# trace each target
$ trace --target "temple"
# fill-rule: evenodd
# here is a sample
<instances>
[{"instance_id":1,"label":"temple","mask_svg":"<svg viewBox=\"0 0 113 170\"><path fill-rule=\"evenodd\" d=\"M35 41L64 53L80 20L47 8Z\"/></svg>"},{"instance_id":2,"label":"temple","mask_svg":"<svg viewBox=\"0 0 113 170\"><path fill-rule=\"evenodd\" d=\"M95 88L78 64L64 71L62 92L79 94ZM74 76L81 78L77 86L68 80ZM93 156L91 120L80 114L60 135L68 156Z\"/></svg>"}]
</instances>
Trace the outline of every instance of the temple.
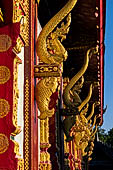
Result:
<instances>
[{"instance_id":1,"label":"temple","mask_svg":"<svg viewBox=\"0 0 113 170\"><path fill-rule=\"evenodd\" d=\"M96 132L103 123L104 103L104 42L105 26L106 4L106 0L53 0L1 0L0 3L0 170L87 170L92 159L92 155L94 148Z\"/></svg>"}]
</instances>

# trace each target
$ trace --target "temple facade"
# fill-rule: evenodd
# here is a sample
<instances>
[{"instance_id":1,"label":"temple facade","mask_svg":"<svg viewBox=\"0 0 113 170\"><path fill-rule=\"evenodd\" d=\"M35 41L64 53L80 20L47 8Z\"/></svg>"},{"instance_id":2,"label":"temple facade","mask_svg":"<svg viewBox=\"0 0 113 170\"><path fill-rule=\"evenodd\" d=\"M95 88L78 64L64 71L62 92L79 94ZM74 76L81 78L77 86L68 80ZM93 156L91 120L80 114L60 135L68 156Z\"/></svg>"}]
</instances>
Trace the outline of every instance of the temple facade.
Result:
<instances>
[{"instance_id":1,"label":"temple facade","mask_svg":"<svg viewBox=\"0 0 113 170\"><path fill-rule=\"evenodd\" d=\"M98 127L103 124L104 102L104 48L105 18L106 0L53 0L1 0L0 3L0 170L88 170L92 157L94 146L95 137Z\"/></svg>"}]
</instances>

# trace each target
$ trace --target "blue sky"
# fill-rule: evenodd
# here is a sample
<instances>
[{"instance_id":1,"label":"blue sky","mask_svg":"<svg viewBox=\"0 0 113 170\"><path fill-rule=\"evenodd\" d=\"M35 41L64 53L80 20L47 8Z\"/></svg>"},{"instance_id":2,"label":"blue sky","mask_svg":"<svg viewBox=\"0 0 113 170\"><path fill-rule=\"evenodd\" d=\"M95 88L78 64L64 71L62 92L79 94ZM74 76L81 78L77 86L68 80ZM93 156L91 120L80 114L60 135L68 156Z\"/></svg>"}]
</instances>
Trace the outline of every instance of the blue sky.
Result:
<instances>
[{"instance_id":1,"label":"blue sky","mask_svg":"<svg viewBox=\"0 0 113 170\"><path fill-rule=\"evenodd\" d=\"M104 115L104 120L102 128L106 129L107 131L113 128L113 0L106 0L106 16L105 39L105 48L104 65L104 106L108 105L106 113Z\"/></svg>"}]
</instances>

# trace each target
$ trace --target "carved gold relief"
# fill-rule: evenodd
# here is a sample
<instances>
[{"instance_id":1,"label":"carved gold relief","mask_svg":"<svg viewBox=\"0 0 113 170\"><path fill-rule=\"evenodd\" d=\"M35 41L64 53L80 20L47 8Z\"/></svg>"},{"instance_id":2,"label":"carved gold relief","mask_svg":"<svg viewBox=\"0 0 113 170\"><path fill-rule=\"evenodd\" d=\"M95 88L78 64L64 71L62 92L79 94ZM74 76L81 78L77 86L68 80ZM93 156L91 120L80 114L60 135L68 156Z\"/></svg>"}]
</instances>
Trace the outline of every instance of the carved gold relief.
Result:
<instances>
[{"instance_id":1,"label":"carved gold relief","mask_svg":"<svg viewBox=\"0 0 113 170\"><path fill-rule=\"evenodd\" d=\"M21 34L23 41L24 39L25 45L25 46L29 46L29 19L28 12L26 16L22 17L21 21L20 32L20 36ZM29 7L28 4L27 6Z\"/></svg>"},{"instance_id":2,"label":"carved gold relief","mask_svg":"<svg viewBox=\"0 0 113 170\"><path fill-rule=\"evenodd\" d=\"M49 126L48 121L49 121L47 117L45 120L40 120L40 147L43 148L49 148L50 147L49 140Z\"/></svg>"},{"instance_id":3,"label":"carved gold relief","mask_svg":"<svg viewBox=\"0 0 113 170\"><path fill-rule=\"evenodd\" d=\"M93 152L94 146L94 142L95 136L94 136L89 143L89 148L87 156L88 156L88 161L92 160L91 156Z\"/></svg>"},{"instance_id":4,"label":"carved gold relief","mask_svg":"<svg viewBox=\"0 0 113 170\"><path fill-rule=\"evenodd\" d=\"M13 74L13 109L12 120L14 127L15 125L15 130L11 133L11 137L12 135L13 137L17 135L21 132L21 128L22 127L18 126L17 117L18 101L19 96L18 81L18 65L21 64L21 60L17 57L14 58L13 71L14 69ZM20 165L22 161L23 160L18 157L22 156L20 155L19 150L19 143L13 139L12 140L14 144L14 153L16 154L17 158L19 158L18 160L18 169L16 170L20 170L21 165L20 167ZM22 167L21 170L23 170Z\"/></svg>"},{"instance_id":5,"label":"carved gold relief","mask_svg":"<svg viewBox=\"0 0 113 170\"><path fill-rule=\"evenodd\" d=\"M69 0L65 6L48 22L42 30L38 38L37 43L37 55L39 56L40 60L44 62L44 63L51 64L55 63L59 64L65 60L67 59L67 52L61 43L66 37L66 35L69 31L69 27L71 20L70 12L73 8L77 2L77 0ZM62 23L60 28L57 28L53 33L53 31L57 26L68 14L67 21L67 23L66 24ZM58 40L61 39L61 42Z\"/></svg>"},{"instance_id":6,"label":"carved gold relief","mask_svg":"<svg viewBox=\"0 0 113 170\"><path fill-rule=\"evenodd\" d=\"M25 43L25 46L29 46L29 0L13 0L13 23L20 22L20 34L22 38Z\"/></svg>"},{"instance_id":7,"label":"carved gold relief","mask_svg":"<svg viewBox=\"0 0 113 170\"><path fill-rule=\"evenodd\" d=\"M51 170L51 164L44 163L40 163L39 170Z\"/></svg>"},{"instance_id":8,"label":"carved gold relief","mask_svg":"<svg viewBox=\"0 0 113 170\"><path fill-rule=\"evenodd\" d=\"M17 119L17 114L18 100L19 96L18 83L18 64L22 63L21 62L21 60L20 59L16 57L14 60L14 71L13 86L13 117L12 118L13 124L15 127L16 128L14 132L11 133L12 136L15 136L21 132L21 128L22 127L18 126Z\"/></svg>"},{"instance_id":9,"label":"carved gold relief","mask_svg":"<svg viewBox=\"0 0 113 170\"><path fill-rule=\"evenodd\" d=\"M39 118L42 119L46 119L47 117L51 117L54 113L54 108L50 110L49 108L50 96L53 95L51 94L55 92L58 85L57 78L55 77L46 77L39 81L39 83L37 83L36 88L36 99L38 107L40 111L40 115Z\"/></svg>"},{"instance_id":10,"label":"carved gold relief","mask_svg":"<svg viewBox=\"0 0 113 170\"><path fill-rule=\"evenodd\" d=\"M41 65L35 66L34 70L35 74L35 77L39 77L37 78L44 77L52 77L52 76L56 77L60 77L60 66L56 65L48 65L45 64Z\"/></svg>"},{"instance_id":11,"label":"carved gold relief","mask_svg":"<svg viewBox=\"0 0 113 170\"><path fill-rule=\"evenodd\" d=\"M17 154L15 155L20 157L21 156L19 152L19 146L18 142L15 141L15 140L11 140L13 141L15 145L14 146L14 153Z\"/></svg>"},{"instance_id":12,"label":"carved gold relief","mask_svg":"<svg viewBox=\"0 0 113 170\"><path fill-rule=\"evenodd\" d=\"M8 35L2 34L0 36L0 52L4 52L8 50L12 45L12 40L11 39Z\"/></svg>"},{"instance_id":13,"label":"carved gold relief","mask_svg":"<svg viewBox=\"0 0 113 170\"><path fill-rule=\"evenodd\" d=\"M9 146L9 142L7 136L4 134L0 133L0 154L2 154L7 151L7 150Z\"/></svg>"},{"instance_id":14,"label":"carved gold relief","mask_svg":"<svg viewBox=\"0 0 113 170\"><path fill-rule=\"evenodd\" d=\"M74 139L75 147L76 149L80 149L82 153L82 157L83 156L87 155L87 152L85 150L88 145L90 140L92 139L95 134L97 129L97 124L96 127L95 125L96 123L96 116L94 117L94 121L92 124L91 118L94 114L94 110L95 102L92 106L92 108L91 112L89 116L86 116L88 109L89 105L85 106L87 107L85 108L81 111L80 115L76 115L76 123L73 128L74 134ZM94 127L95 126L95 130L94 128L93 130Z\"/></svg>"},{"instance_id":15,"label":"carved gold relief","mask_svg":"<svg viewBox=\"0 0 113 170\"><path fill-rule=\"evenodd\" d=\"M13 3L13 23L20 22L20 20L22 16L22 11L20 9L19 11L19 7L20 3L19 5L19 0L14 0Z\"/></svg>"},{"instance_id":16,"label":"carved gold relief","mask_svg":"<svg viewBox=\"0 0 113 170\"><path fill-rule=\"evenodd\" d=\"M0 84L3 84L7 82L10 78L10 71L8 67L4 66L0 66Z\"/></svg>"},{"instance_id":17,"label":"carved gold relief","mask_svg":"<svg viewBox=\"0 0 113 170\"><path fill-rule=\"evenodd\" d=\"M20 158L18 158L18 165L17 170L24 170L24 159Z\"/></svg>"},{"instance_id":18,"label":"carved gold relief","mask_svg":"<svg viewBox=\"0 0 113 170\"><path fill-rule=\"evenodd\" d=\"M7 100L3 99L0 99L0 118L2 118L6 116L9 112L10 110L10 106Z\"/></svg>"},{"instance_id":19,"label":"carved gold relief","mask_svg":"<svg viewBox=\"0 0 113 170\"><path fill-rule=\"evenodd\" d=\"M46 170L51 170L51 169L50 154L49 154L47 150L48 150L48 149L51 145L49 143L49 122L48 124L49 119L47 118L44 120L40 120L40 162L39 169L41 170L45 169Z\"/></svg>"},{"instance_id":20,"label":"carved gold relief","mask_svg":"<svg viewBox=\"0 0 113 170\"><path fill-rule=\"evenodd\" d=\"M16 43L16 45L13 49L16 54L20 53L21 51L21 49L24 45L20 37L18 37Z\"/></svg>"},{"instance_id":21,"label":"carved gold relief","mask_svg":"<svg viewBox=\"0 0 113 170\"><path fill-rule=\"evenodd\" d=\"M42 151L40 155L40 162L42 162L43 163L48 161L49 164L50 160L50 154L47 152Z\"/></svg>"}]
</instances>

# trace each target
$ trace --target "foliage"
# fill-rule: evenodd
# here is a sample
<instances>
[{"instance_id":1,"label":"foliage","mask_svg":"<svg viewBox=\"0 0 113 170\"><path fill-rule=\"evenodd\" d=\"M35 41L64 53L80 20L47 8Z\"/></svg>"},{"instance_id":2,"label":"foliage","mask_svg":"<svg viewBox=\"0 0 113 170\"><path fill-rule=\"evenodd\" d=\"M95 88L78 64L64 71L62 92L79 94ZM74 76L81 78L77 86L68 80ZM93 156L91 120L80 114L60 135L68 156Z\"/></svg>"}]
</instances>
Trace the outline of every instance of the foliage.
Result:
<instances>
[{"instance_id":1,"label":"foliage","mask_svg":"<svg viewBox=\"0 0 113 170\"><path fill-rule=\"evenodd\" d=\"M113 128L109 130L108 133L107 137L107 141L106 141L109 146L110 144L113 149Z\"/></svg>"},{"instance_id":2,"label":"foliage","mask_svg":"<svg viewBox=\"0 0 113 170\"><path fill-rule=\"evenodd\" d=\"M98 134L99 140L112 147L113 149L113 128L108 131L108 133L106 133L105 129L99 128L98 129Z\"/></svg>"}]
</instances>

